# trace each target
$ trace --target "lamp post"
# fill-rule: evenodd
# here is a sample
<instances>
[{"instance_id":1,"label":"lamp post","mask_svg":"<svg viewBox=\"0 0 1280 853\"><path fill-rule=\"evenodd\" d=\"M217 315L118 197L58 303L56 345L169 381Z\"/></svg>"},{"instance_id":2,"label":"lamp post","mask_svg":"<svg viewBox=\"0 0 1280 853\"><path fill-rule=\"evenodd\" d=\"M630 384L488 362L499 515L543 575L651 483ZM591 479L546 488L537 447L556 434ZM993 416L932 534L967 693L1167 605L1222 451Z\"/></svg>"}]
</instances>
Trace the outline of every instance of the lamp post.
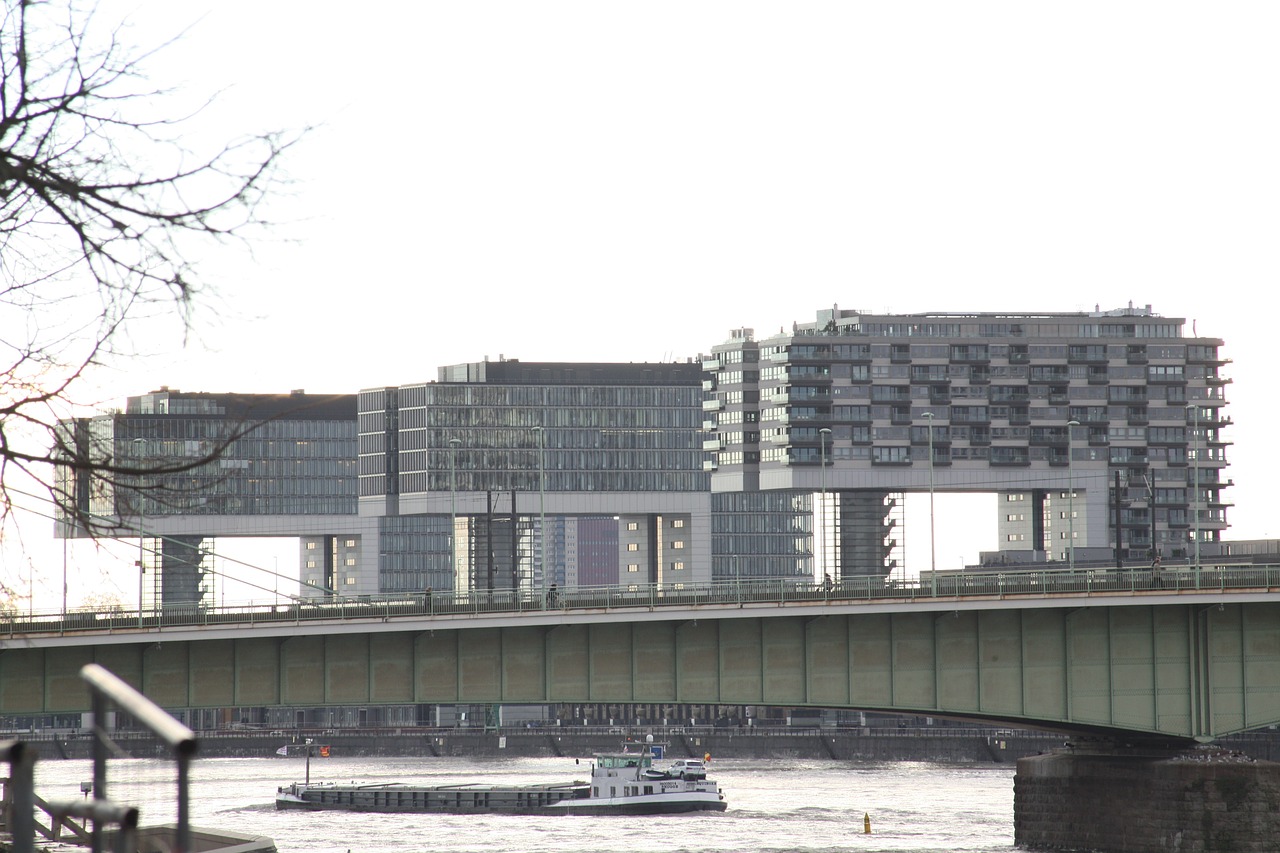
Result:
<instances>
[{"instance_id":1,"label":"lamp post","mask_svg":"<svg viewBox=\"0 0 1280 853\"><path fill-rule=\"evenodd\" d=\"M545 566L545 429L541 426L536 426L532 429L537 433L539 444L539 530L538 567L544 597L547 589L547 582Z\"/></svg>"},{"instance_id":2,"label":"lamp post","mask_svg":"<svg viewBox=\"0 0 1280 853\"><path fill-rule=\"evenodd\" d=\"M145 493L139 488L138 495L139 505L138 509L139 515L139 523L138 527L139 541L138 558L137 562L139 583L138 622L139 629L143 628L143 610L145 567L144 559L145 521ZM132 440L133 447L138 452L134 455L140 459L145 449L145 439L139 437Z\"/></svg>"},{"instance_id":3,"label":"lamp post","mask_svg":"<svg viewBox=\"0 0 1280 853\"><path fill-rule=\"evenodd\" d=\"M1200 502L1198 472L1199 439L1198 434L1198 425L1199 405L1191 402L1186 408L1192 413L1193 419L1192 442L1192 455L1193 489L1189 504L1193 520L1194 564L1194 568L1196 587L1200 589L1200 546L1199 503Z\"/></svg>"},{"instance_id":4,"label":"lamp post","mask_svg":"<svg viewBox=\"0 0 1280 853\"><path fill-rule=\"evenodd\" d=\"M1069 520L1069 565L1072 570L1075 566L1075 560L1074 553L1075 549L1074 526L1074 484L1071 443L1072 437L1072 428L1081 425L1078 421L1072 420L1067 423L1067 457L1069 480L1069 508L1068 512Z\"/></svg>"},{"instance_id":5,"label":"lamp post","mask_svg":"<svg viewBox=\"0 0 1280 853\"><path fill-rule=\"evenodd\" d=\"M820 465L821 487L820 510L819 528L822 556L820 568L825 578L826 556L825 527L826 501L826 446L827 440L831 433L831 428L823 428L819 429L820 443ZM815 582L819 579L815 572Z\"/></svg>"},{"instance_id":6,"label":"lamp post","mask_svg":"<svg viewBox=\"0 0 1280 853\"><path fill-rule=\"evenodd\" d=\"M929 464L930 512L931 571L936 572L935 516L935 506L934 502L935 494L934 451L933 432L933 422L935 414L931 412L925 412L923 416L927 419Z\"/></svg>"},{"instance_id":7,"label":"lamp post","mask_svg":"<svg viewBox=\"0 0 1280 853\"><path fill-rule=\"evenodd\" d=\"M455 541L456 525L456 451L462 440L452 437L448 442L450 449L450 527L448 533L448 538L451 571L454 575L451 581L455 589L457 588L456 565L456 545Z\"/></svg>"}]
</instances>

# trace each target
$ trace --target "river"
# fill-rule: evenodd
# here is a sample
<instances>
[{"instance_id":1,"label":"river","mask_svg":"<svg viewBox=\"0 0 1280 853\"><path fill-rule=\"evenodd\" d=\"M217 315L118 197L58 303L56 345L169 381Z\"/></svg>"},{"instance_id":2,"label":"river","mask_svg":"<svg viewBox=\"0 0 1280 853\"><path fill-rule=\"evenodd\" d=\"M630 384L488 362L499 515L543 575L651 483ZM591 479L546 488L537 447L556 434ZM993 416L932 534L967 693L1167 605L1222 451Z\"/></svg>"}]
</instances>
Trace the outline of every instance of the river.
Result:
<instances>
[{"instance_id":1,"label":"river","mask_svg":"<svg viewBox=\"0 0 1280 853\"><path fill-rule=\"evenodd\" d=\"M730 804L725 813L651 817L524 817L494 814L465 816L277 812L272 801L277 785L303 779L304 762L296 758L207 758L192 763L192 825L271 836L281 853L402 853L437 851L488 853L687 851L694 853L770 853L786 851L908 851L912 853L1011 853L1013 846L1013 767L1009 765L944 765L915 762L864 763L802 760L713 759L709 769ZM587 777L585 758L580 766L571 758L400 758L336 757L311 760L311 781L398 781L427 784L467 781L556 782ZM140 807L143 825L170 822L176 817L174 763L150 758L110 761L107 788L112 799ZM36 768L37 793L48 801L78 798L81 782L93 777L89 761L41 761ZM870 819L872 833L864 834L864 815Z\"/></svg>"}]
</instances>

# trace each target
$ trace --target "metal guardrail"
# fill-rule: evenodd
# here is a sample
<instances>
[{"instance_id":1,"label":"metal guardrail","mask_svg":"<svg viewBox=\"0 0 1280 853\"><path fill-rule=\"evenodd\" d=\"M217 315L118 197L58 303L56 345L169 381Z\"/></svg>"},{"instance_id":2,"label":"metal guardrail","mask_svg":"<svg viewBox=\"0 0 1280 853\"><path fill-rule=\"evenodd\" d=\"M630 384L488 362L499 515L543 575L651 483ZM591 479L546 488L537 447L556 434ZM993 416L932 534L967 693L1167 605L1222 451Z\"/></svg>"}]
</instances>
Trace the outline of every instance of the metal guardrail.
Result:
<instances>
[{"instance_id":1,"label":"metal guardrail","mask_svg":"<svg viewBox=\"0 0 1280 853\"><path fill-rule=\"evenodd\" d=\"M37 829L53 840L59 840L58 831L64 825L74 830L78 839L84 840L83 828L67 821L72 818L93 822L87 838L92 853L102 853L106 836L104 828L113 828L115 853L132 853L137 850L138 808L110 801L106 765L108 751L114 744L102 723L107 717L108 704L125 711L143 727L171 747L177 766L177 820L172 853L190 853L192 846L189 800L189 762L196 752L197 742L192 732L132 687L100 665L86 664L79 673L89 687L93 720L93 781L84 788L93 798L82 801L45 803L34 794L34 767L36 750L22 741L0 742L0 759L10 763L10 774L3 785L4 827L12 838L12 853L33 853ZM40 826L33 815L38 805L53 819L52 831Z\"/></svg>"},{"instance_id":2,"label":"metal guardrail","mask_svg":"<svg viewBox=\"0 0 1280 853\"><path fill-rule=\"evenodd\" d=\"M1106 566L1063 568L1022 568L993 571L927 572L909 581L870 575L851 577L832 584L800 583L790 579L732 579L697 585L636 584L582 587L562 590L506 589L326 598L282 603L215 606L172 606L141 612L116 609L5 615L0 623L0 636L146 631L185 627L295 623L335 620L527 613L584 609L624 610L737 605L780 605L821 602L842 603L952 600L962 598L1050 597L1060 595L1166 594L1193 591L1280 591L1280 565L1260 564L1168 565L1158 574L1147 567L1117 568Z\"/></svg>"},{"instance_id":3,"label":"metal guardrail","mask_svg":"<svg viewBox=\"0 0 1280 853\"><path fill-rule=\"evenodd\" d=\"M121 828L116 837L117 852L124 853L134 850L138 816L136 809L115 805L108 800L106 762L110 738L103 724L107 717L108 703L126 712L170 747L177 765L177 822L175 836L175 853L189 853L191 849L189 794L189 764L197 749L197 742L193 732L131 686L99 664L87 664L80 669L81 678L89 685L94 724L93 765L93 801L70 808L81 808L84 817L92 818L91 846L93 853L101 853L103 841L102 823L114 823Z\"/></svg>"}]
</instances>

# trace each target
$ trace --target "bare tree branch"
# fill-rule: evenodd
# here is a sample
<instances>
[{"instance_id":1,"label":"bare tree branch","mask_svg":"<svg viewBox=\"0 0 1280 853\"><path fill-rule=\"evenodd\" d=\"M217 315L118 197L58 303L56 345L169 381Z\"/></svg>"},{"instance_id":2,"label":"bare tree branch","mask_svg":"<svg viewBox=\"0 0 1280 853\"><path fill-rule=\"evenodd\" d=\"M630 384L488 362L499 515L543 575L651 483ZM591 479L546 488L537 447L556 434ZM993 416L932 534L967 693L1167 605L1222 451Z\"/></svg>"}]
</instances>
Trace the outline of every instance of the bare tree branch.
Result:
<instances>
[{"instance_id":1,"label":"bare tree branch","mask_svg":"<svg viewBox=\"0 0 1280 853\"><path fill-rule=\"evenodd\" d=\"M74 392L90 369L129 357L126 331L131 323L160 314L189 330L193 305L205 288L195 261L200 250L246 239L266 223L260 207L284 183L280 160L304 133L265 132L228 140L210 151L196 152L181 136L192 116L177 110L170 93L152 84L143 64L154 54L129 47L121 27L100 27L92 9L73 0L0 0L0 331L0 518L13 508L5 477L20 474L36 478L61 499L52 466L102 481L103 487L136 484L143 475L172 474L209 463L254 425L242 423L212 445L204 457L141 468L109 452L68 442L58 423L74 411Z\"/></svg>"}]
</instances>

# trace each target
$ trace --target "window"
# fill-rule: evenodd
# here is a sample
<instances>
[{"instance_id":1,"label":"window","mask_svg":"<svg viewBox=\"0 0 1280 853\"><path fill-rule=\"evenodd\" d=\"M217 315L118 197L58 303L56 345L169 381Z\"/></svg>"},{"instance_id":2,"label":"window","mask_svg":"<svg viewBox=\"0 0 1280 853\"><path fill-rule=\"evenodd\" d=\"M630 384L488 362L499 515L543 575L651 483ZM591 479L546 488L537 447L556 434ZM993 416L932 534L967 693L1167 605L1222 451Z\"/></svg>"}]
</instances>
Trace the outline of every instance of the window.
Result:
<instances>
[{"instance_id":1,"label":"window","mask_svg":"<svg viewBox=\"0 0 1280 853\"><path fill-rule=\"evenodd\" d=\"M357 562L356 558L352 557L345 558L345 566L356 566Z\"/></svg>"},{"instance_id":2,"label":"window","mask_svg":"<svg viewBox=\"0 0 1280 853\"><path fill-rule=\"evenodd\" d=\"M309 558L306 562L306 568L316 568L317 564L315 560Z\"/></svg>"},{"instance_id":3,"label":"window","mask_svg":"<svg viewBox=\"0 0 1280 853\"><path fill-rule=\"evenodd\" d=\"M349 548L355 548L357 543L355 539L346 539L345 546Z\"/></svg>"},{"instance_id":4,"label":"window","mask_svg":"<svg viewBox=\"0 0 1280 853\"><path fill-rule=\"evenodd\" d=\"M684 549L686 544L684 540L679 540L671 542L671 547L674 549Z\"/></svg>"},{"instance_id":5,"label":"window","mask_svg":"<svg viewBox=\"0 0 1280 853\"><path fill-rule=\"evenodd\" d=\"M635 552L639 550L639 543L627 543L627 551L631 552Z\"/></svg>"},{"instance_id":6,"label":"window","mask_svg":"<svg viewBox=\"0 0 1280 853\"><path fill-rule=\"evenodd\" d=\"M685 527L685 519L673 519L671 522L671 528L681 528Z\"/></svg>"},{"instance_id":7,"label":"window","mask_svg":"<svg viewBox=\"0 0 1280 853\"><path fill-rule=\"evenodd\" d=\"M632 522L628 522L626 530L630 531L635 531L639 529L639 523L634 521Z\"/></svg>"},{"instance_id":8,"label":"window","mask_svg":"<svg viewBox=\"0 0 1280 853\"><path fill-rule=\"evenodd\" d=\"M671 571L680 571L684 569L684 561L676 561L671 563Z\"/></svg>"},{"instance_id":9,"label":"window","mask_svg":"<svg viewBox=\"0 0 1280 853\"><path fill-rule=\"evenodd\" d=\"M308 541L306 544L306 550L315 550L317 546L317 543L313 541Z\"/></svg>"},{"instance_id":10,"label":"window","mask_svg":"<svg viewBox=\"0 0 1280 853\"><path fill-rule=\"evenodd\" d=\"M633 563L627 565L627 572L638 572L640 567L639 568L639 564Z\"/></svg>"},{"instance_id":11,"label":"window","mask_svg":"<svg viewBox=\"0 0 1280 853\"><path fill-rule=\"evenodd\" d=\"M347 576L345 579L345 585L355 585L357 581L356 576Z\"/></svg>"}]
</instances>

